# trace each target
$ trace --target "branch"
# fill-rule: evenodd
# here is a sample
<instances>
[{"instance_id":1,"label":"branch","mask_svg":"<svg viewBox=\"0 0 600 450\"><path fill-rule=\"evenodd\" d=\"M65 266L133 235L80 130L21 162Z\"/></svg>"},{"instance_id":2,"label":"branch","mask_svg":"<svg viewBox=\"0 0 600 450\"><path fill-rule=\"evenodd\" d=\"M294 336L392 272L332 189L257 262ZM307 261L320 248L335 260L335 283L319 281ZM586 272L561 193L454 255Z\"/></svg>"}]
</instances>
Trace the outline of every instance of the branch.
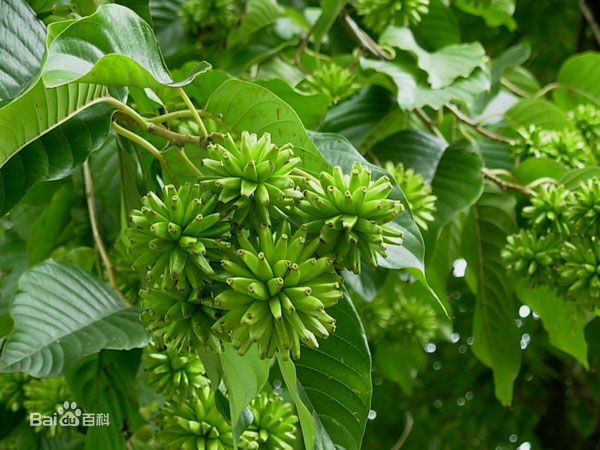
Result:
<instances>
[{"instance_id":1,"label":"branch","mask_svg":"<svg viewBox=\"0 0 600 450\"><path fill-rule=\"evenodd\" d=\"M579 6L583 15L591 28L598 45L600 45L600 28L594 17L593 13L591 11L584 0L579 0Z\"/></svg>"},{"instance_id":2,"label":"branch","mask_svg":"<svg viewBox=\"0 0 600 450\"><path fill-rule=\"evenodd\" d=\"M178 93L183 100L186 105L191 112L194 118L198 124L201 132L204 137L208 136L208 132L197 110L189 97L183 89L180 87L176 89Z\"/></svg>"},{"instance_id":3,"label":"branch","mask_svg":"<svg viewBox=\"0 0 600 450\"><path fill-rule=\"evenodd\" d=\"M399 439L391 449L392 450L399 450L403 446L411 431L414 423L414 419L409 411L405 412L406 424L402 434Z\"/></svg>"},{"instance_id":4,"label":"branch","mask_svg":"<svg viewBox=\"0 0 600 450\"><path fill-rule=\"evenodd\" d=\"M93 182L88 161L90 160L86 159L83 164L83 168L85 191L91 227L95 243L104 265L105 266L110 285L115 291L121 299L127 306L132 306L123 295L118 286L113 270L112 264L108 255L100 234L97 223L97 215L94 192Z\"/></svg>"},{"instance_id":5,"label":"branch","mask_svg":"<svg viewBox=\"0 0 600 450\"><path fill-rule=\"evenodd\" d=\"M523 90L514 84L510 82L506 79L505 78L501 78L500 83L508 89L514 93L520 96L525 98L529 98L531 96L528 92Z\"/></svg>"},{"instance_id":6,"label":"branch","mask_svg":"<svg viewBox=\"0 0 600 450\"><path fill-rule=\"evenodd\" d=\"M436 136L445 142L447 142L445 138L433 121L425 112L424 110L420 108L416 108L415 110L421 119L430 129Z\"/></svg>"},{"instance_id":7,"label":"branch","mask_svg":"<svg viewBox=\"0 0 600 450\"><path fill-rule=\"evenodd\" d=\"M371 37L364 31L357 24L350 16L347 11L342 11L340 14L342 21L346 28L350 31L357 42L374 56L380 59L391 59Z\"/></svg>"},{"instance_id":8,"label":"branch","mask_svg":"<svg viewBox=\"0 0 600 450\"><path fill-rule=\"evenodd\" d=\"M597 106L600 107L600 100L588 92L584 90L558 82L554 82L547 85L535 94L533 97L535 99L542 97L546 94L552 90L557 88L564 89L585 97L592 102Z\"/></svg>"},{"instance_id":9,"label":"branch","mask_svg":"<svg viewBox=\"0 0 600 450\"><path fill-rule=\"evenodd\" d=\"M453 104L448 103L444 106L449 110L461 121L475 129L476 131L490 139L510 144L517 142L513 139L508 138L494 133L488 130L480 125L475 121L471 119L465 115L457 108Z\"/></svg>"},{"instance_id":10,"label":"branch","mask_svg":"<svg viewBox=\"0 0 600 450\"><path fill-rule=\"evenodd\" d=\"M489 169L485 167L481 169L481 173L487 178L493 181L500 186L503 190L513 190L520 193L528 196L531 195L531 190L529 187L509 182L501 178L495 174Z\"/></svg>"}]
</instances>

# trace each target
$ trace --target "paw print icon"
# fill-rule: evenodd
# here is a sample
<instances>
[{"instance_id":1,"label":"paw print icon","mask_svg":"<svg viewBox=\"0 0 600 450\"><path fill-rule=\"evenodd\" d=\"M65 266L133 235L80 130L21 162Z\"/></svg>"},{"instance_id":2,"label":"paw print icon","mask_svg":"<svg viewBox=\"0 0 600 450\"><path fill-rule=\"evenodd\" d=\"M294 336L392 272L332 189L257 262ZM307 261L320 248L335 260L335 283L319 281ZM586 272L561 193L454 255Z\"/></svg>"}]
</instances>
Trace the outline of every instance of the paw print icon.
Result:
<instances>
[{"instance_id":1,"label":"paw print icon","mask_svg":"<svg viewBox=\"0 0 600 450\"><path fill-rule=\"evenodd\" d=\"M63 405L57 409L60 416L59 423L60 426L78 426L80 422L79 416L81 416L82 412L77 406L76 402L71 402L65 401Z\"/></svg>"}]
</instances>

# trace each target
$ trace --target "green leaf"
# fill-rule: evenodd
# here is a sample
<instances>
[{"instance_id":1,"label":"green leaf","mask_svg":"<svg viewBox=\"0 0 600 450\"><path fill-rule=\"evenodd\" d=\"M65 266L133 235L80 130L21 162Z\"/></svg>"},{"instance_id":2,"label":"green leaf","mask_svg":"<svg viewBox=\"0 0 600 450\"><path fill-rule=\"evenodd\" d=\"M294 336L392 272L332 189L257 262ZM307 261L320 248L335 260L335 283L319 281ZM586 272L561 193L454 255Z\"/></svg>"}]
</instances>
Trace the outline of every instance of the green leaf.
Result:
<instances>
[{"instance_id":1,"label":"green leaf","mask_svg":"<svg viewBox=\"0 0 600 450\"><path fill-rule=\"evenodd\" d=\"M372 150L381 162L391 161L395 163L402 162L406 167L410 167L423 176L426 184L431 184L437 167L447 145L444 141L429 133L411 129L407 129L394 134L377 143Z\"/></svg>"},{"instance_id":2,"label":"green leaf","mask_svg":"<svg viewBox=\"0 0 600 450\"><path fill-rule=\"evenodd\" d=\"M27 246L29 266L32 266L46 259L55 246L55 242L60 235L70 218L70 210L73 199L73 186L70 182L64 185L55 193L50 202L44 209L41 215L34 224L32 230Z\"/></svg>"},{"instance_id":3,"label":"green leaf","mask_svg":"<svg viewBox=\"0 0 600 450\"><path fill-rule=\"evenodd\" d=\"M44 25L37 19L33 10L22 0L2 0L2 12L0 16L0 60L0 104L17 97L38 76L44 51L44 42L46 33Z\"/></svg>"},{"instance_id":4,"label":"green leaf","mask_svg":"<svg viewBox=\"0 0 600 450\"><path fill-rule=\"evenodd\" d=\"M10 312L15 324L13 332L6 341L0 360L0 371L21 371L37 377L56 377L72 367L80 358L103 349L128 349L146 346L148 339L145 328L139 319L139 311L125 305L108 285L94 278L75 265L48 260L24 272L19 281L20 292L13 301Z\"/></svg>"},{"instance_id":5,"label":"green leaf","mask_svg":"<svg viewBox=\"0 0 600 450\"><path fill-rule=\"evenodd\" d=\"M412 395L413 391L414 383L418 371L421 367L425 358L425 354L421 345L417 344L407 344L400 342L387 343L377 346L375 350L374 360L377 368L385 378L398 384L402 389L406 395Z\"/></svg>"},{"instance_id":6,"label":"green leaf","mask_svg":"<svg viewBox=\"0 0 600 450\"><path fill-rule=\"evenodd\" d=\"M182 47L182 43L188 44L192 39L183 24L179 11L185 0L150 0L150 10L153 21L153 27L157 40L164 55L168 57L176 53Z\"/></svg>"},{"instance_id":7,"label":"green leaf","mask_svg":"<svg viewBox=\"0 0 600 450\"><path fill-rule=\"evenodd\" d=\"M380 43L401 49L411 53L416 57L418 67L427 73L427 79L432 89L440 89L448 86L459 77L466 78L478 67L485 67L485 49L478 43L449 45L433 52L428 52L419 46L409 28L388 27L380 36Z\"/></svg>"},{"instance_id":8,"label":"green leaf","mask_svg":"<svg viewBox=\"0 0 600 450\"><path fill-rule=\"evenodd\" d=\"M513 385L520 368L521 360L518 329L514 320L516 314L513 288L506 276L505 265L500 256L500 251L504 247L507 235L512 234L516 229L514 214L515 201L513 197L501 191L494 186L489 186L477 203L473 206L463 234L463 247L467 263L468 277L472 277L476 282L476 302L473 323L473 352L482 362L493 370L496 396L503 405L511 405Z\"/></svg>"},{"instance_id":9,"label":"green leaf","mask_svg":"<svg viewBox=\"0 0 600 450\"><path fill-rule=\"evenodd\" d=\"M549 340L552 345L574 357L588 369L587 346L584 329L589 321L585 311L578 306L576 302L568 301L558 296L554 290L546 286L542 286L534 289L526 287L521 283L516 284L516 293L520 301L529 306L534 312L540 316L543 325L548 334Z\"/></svg>"},{"instance_id":10,"label":"green leaf","mask_svg":"<svg viewBox=\"0 0 600 450\"><path fill-rule=\"evenodd\" d=\"M323 39L335 21L338 15L348 2L348 0L323 0L321 3L321 14L314 25L312 36L315 42L315 46L317 53Z\"/></svg>"},{"instance_id":11,"label":"green leaf","mask_svg":"<svg viewBox=\"0 0 600 450\"><path fill-rule=\"evenodd\" d=\"M207 102L205 109L215 115L222 114L222 121L238 134L245 130L261 135L266 132L270 133L274 143L280 146L290 142L294 147L295 155L301 158L303 167L312 171L319 172L328 168L328 164L308 137L300 119L293 109L285 102L265 88L252 83L233 79L224 82L212 93Z\"/></svg>"},{"instance_id":12,"label":"green leaf","mask_svg":"<svg viewBox=\"0 0 600 450\"><path fill-rule=\"evenodd\" d=\"M534 125L542 129L555 130L561 130L565 128L573 128L572 123L563 112L554 104L542 99L523 99L514 104L505 114L505 118L514 128L527 127Z\"/></svg>"},{"instance_id":13,"label":"green leaf","mask_svg":"<svg viewBox=\"0 0 600 450\"><path fill-rule=\"evenodd\" d=\"M541 89L539 82L531 72L520 66L511 66L506 69L504 73L504 79L522 91L529 95L533 95Z\"/></svg>"},{"instance_id":14,"label":"green leaf","mask_svg":"<svg viewBox=\"0 0 600 450\"><path fill-rule=\"evenodd\" d=\"M517 25L513 17L512 17L515 10L515 6L516 0L502 0L482 1L460 0L452 0L454 5L465 12L470 14L482 17L490 28L504 25L509 31L513 31Z\"/></svg>"},{"instance_id":15,"label":"green leaf","mask_svg":"<svg viewBox=\"0 0 600 450\"><path fill-rule=\"evenodd\" d=\"M247 41L251 35L270 24L274 23L276 19L285 16L283 8L278 4L276 0L248 0L245 13L242 17L239 27L232 29L227 40L227 48L233 47Z\"/></svg>"},{"instance_id":16,"label":"green leaf","mask_svg":"<svg viewBox=\"0 0 600 450\"><path fill-rule=\"evenodd\" d=\"M432 183L432 194L437 197L436 204L435 220L429 226L429 228L425 234L426 242L430 243L428 250L433 254L434 245L442 228L454 219L457 215L472 206L480 197L483 191L484 183L481 171L483 163L476 143L467 143L463 142L453 144L446 149L437 167Z\"/></svg>"},{"instance_id":17,"label":"green leaf","mask_svg":"<svg viewBox=\"0 0 600 450\"><path fill-rule=\"evenodd\" d=\"M329 106L329 97L322 94L311 95L301 93L290 86L283 79L274 79L266 81L257 81L258 84L268 89L292 107L298 115L306 128L313 128L317 126L327 111Z\"/></svg>"},{"instance_id":18,"label":"green leaf","mask_svg":"<svg viewBox=\"0 0 600 450\"><path fill-rule=\"evenodd\" d=\"M348 296L326 311L336 319L336 331L328 339L320 340L318 350L303 346L300 359L295 362L298 383L294 383L293 370L290 363L279 363L287 385L299 411L306 448L312 448L310 434L314 430L317 437L317 448L331 448L324 437L319 438L319 429L321 424L335 447L347 450L360 449L363 435L370 407L372 390L371 375L371 358L363 328L357 313ZM312 414L316 425L307 430L305 424L311 424L308 414Z\"/></svg>"},{"instance_id":19,"label":"green leaf","mask_svg":"<svg viewBox=\"0 0 600 450\"><path fill-rule=\"evenodd\" d=\"M515 163L510 149L508 145L504 143L486 139L484 140L478 141L479 150L484 162L485 167L492 169L504 169L509 171L513 170Z\"/></svg>"},{"instance_id":20,"label":"green leaf","mask_svg":"<svg viewBox=\"0 0 600 450\"><path fill-rule=\"evenodd\" d=\"M142 88L158 88L162 86L181 87L191 82L194 77L210 68L209 63L201 63L185 78L177 82L173 81L164 62L154 35L150 25L128 8L114 4L100 5L94 14L72 22L69 26L56 36L48 46L47 62L43 70L43 79L46 86L55 87L76 81L114 86L136 86Z\"/></svg>"},{"instance_id":21,"label":"green leaf","mask_svg":"<svg viewBox=\"0 0 600 450\"><path fill-rule=\"evenodd\" d=\"M23 146L16 144L16 140L3 141L10 147L10 159L3 160L3 149L0 149L0 216L9 210L34 186L42 181L57 180L68 175L85 160L89 152L99 147L104 142L110 121L110 109L103 105L95 105L70 118L64 123L48 128L48 122L53 121L52 116L46 118L44 112L40 112L40 131L36 131L36 118L31 117L32 110L20 109L24 114L19 116L14 108L15 115L6 114L6 108L12 108L16 103L23 108L32 107L30 102L35 100L35 96L21 103L22 97L0 111L0 121L3 116L18 119L18 123L23 125L19 132L24 130L30 137L31 142ZM0 135L6 131L0 127ZM2 142L0 137L0 147Z\"/></svg>"},{"instance_id":22,"label":"green leaf","mask_svg":"<svg viewBox=\"0 0 600 450\"><path fill-rule=\"evenodd\" d=\"M478 67L466 78L459 78L452 85L439 89L431 89L421 71L410 62L400 59L393 61L384 61L361 58L359 63L363 69L370 69L388 75L392 80L397 90L396 95L398 105L402 108L410 110L428 105L435 109L439 109L446 103L452 100L459 100L471 105L479 94L489 89L491 85L488 71Z\"/></svg>"},{"instance_id":23,"label":"green leaf","mask_svg":"<svg viewBox=\"0 0 600 450\"><path fill-rule=\"evenodd\" d=\"M429 11L422 19L416 27L414 31L420 41L435 49L439 49L446 46L454 44L459 44L461 40L460 35L460 31L457 20L452 9L441 0L430 0L429 5Z\"/></svg>"},{"instance_id":24,"label":"green leaf","mask_svg":"<svg viewBox=\"0 0 600 450\"><path fill-rule=\"evenodd\" d=\"M564 184L565 188L569 189L573 189L577 187L580 183L585 181L591 178L596 178L600 177L600 167L587 167L586 168L576 169L570 170L563 175L558 181Z\"/></svg>"},{"instance_id":25,"label":"green leaf","mask_svg":"<svg viewBox=\"0 0 600 450\"><path fill-rule=\"evenodd\" d=\"M85 413L96 414L109 414L109 426L98 426L88 427L85 437L85 450L99 449L126 449L126 443L124 433L130 434L143 424L144 420L139 411L139 403L135 386L135 380L141 358L141 349L128 351L110 351L104 350L96 354L84 358L65 375L66 380L77 404Z\"/></svg>"},{"instance_id":26,"label":"green leaf","mask_svg":"<svg viewBox=\"0 0 600 450\"><path fill-rule=\"evenodd\" d=\"M232 426L235 430L236 425L242 414L251 401L261 392L268 379L271 361L266 359L262 360L259 357L257 348L254 344L244 356L240 356L237 352L230 344L226 344L224 350L221 354L221 362L223 370L223 378L228 390ZM240 436L235 436L236 439Z\"/></svg>"},{"instance_id":27,"label":"green leaf","mask_svg":"<svg viewBox=\"0 0 600 450\"><path fill-rule=\"evenodd\" d=\"M587 93L587 97L565 89L556 89L553 93L554 101L562 108L566 110L572 109L579 103L588 103L593 99L597 105L600 101L600 53L594 52L587 52L570 57L564 62L559 71L557 78L557 82Z\"/></svg>"},{"instance_id":28,"label":"green leaf","mask_svg":"<svg viewBox=\"0 0 600 450\"><path fill-rule=\"evenodd\" d=\"M367 135L380 120L383 115L388 113L394 105L394 100L391 94L385 89L379 86L369 85L363 88L359 93L347 100L335 106L328 111L318 131L340 134L350 140L354 146L358 148Z\"/></svg>"},{"instance_id":29,"label":"green leaf","mask_svg":"<svg viewBox=\"0 0 600 450\"><path fill-rule=\"evenodd\" d=\"M114 3L122 5L127 7L132 10L146 21L151 26L153 25L152 18L149 5L150 1L148 0L114 0Z\"/></svg>"},{"instance_id":30,"label":"green leaf","mask_svg":"<svg viewBox=\"0 0 600 450\"><path fill-rule=\"evenodd\" d=\"M569 169L553 159L547 158L529 158L520 163L518 167L513 172L520 184L528 184L540 178L552 178L556 180L559 180L569 173Z\"/></svg>"}]
</instances>

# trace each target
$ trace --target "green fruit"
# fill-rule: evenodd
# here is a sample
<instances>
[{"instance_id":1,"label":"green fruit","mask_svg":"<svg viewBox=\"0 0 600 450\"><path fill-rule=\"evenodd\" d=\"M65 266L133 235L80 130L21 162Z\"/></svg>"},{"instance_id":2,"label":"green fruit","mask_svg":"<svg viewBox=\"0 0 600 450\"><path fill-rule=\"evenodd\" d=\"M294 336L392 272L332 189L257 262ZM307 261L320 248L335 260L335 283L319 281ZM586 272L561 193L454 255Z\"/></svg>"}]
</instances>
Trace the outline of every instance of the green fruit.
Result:
<instances>
[{"instance_id":1,"label":"green fruit","mask_svg":"<svg viewBox=\"0 0 600 450\"><path fill-rule=\"evenodd\" d=\"M202 183L219 193L219 201L233 208L235 224L243 224L251 211L256 214L260 222L270 224L271 217L283 218L293 201L301 194L294 188L299 177L292 175L292 170L300 164L300 158L294 156L293 147L289 144L279 147L273 144L269 133L263 134L259 140L256 135L243 131L240 142L235 141L231 135L227 134L221 144L210 144L207 150L209 156L201 162L208 175L204 177Z\"/></svg>"},{"instance_id":2,"label":"green fruit","mask_svg":"<svg viewBox=\"0 0 600 450\"><path fill-rule=\"evenodd\" d=\"M25 397L25 387L31 379L29 375L18 372L6 373L0 374L0 403L12 411L16 411L22 408Z\"/></svg>"},{"instance_id":3,"label":"green fruit","mask_svg":"<svg viewBox=\"0 0 600 450\"><path fill-rule=\"evenodd\" d=\"M566 242L561 253L564 263L557 268L560 277L560 285L565 292L568 299L572 299L580 304L584 307L592 311L600 306L600 247L597 236L583 237L573 238L570 242Z\"/></svg>"},{"instance_id":4,"label":"green fruit","mask_svg":"<svg viewBox=\"0 0 600 450\"><path fill-rule=\"evenodd\" d=\"M363 21L367 28L376 33L380 33L391 25L401 26L415 25L421 21L421 17L429 12L429 0L358 0L355 5L359 15L363 16Z\"/></svg>"},{"instance_id":5,"label":"green fruit","mask_svg":"<svg viewBox=\"0 0 600 450\"><path fill-rule=\"evenodd\" d=\"M159 441L164 444L166 449L187 449L192 450L233 449L233 436L231 427L218 410L215 401L215 394L210 390L209 385L195 389L187 399L182 399L167 402L159 412L159 430L157 434Z\"/></svg>"},{"instance_id":6,"label":"green fruit","mask_svg":"<svg viewBox=\"0 0 600 450\"><path fill-rule=\"evenodd\" d=\"M185 27L197 36L199 45L203 47L218 46L223 46L227 38L228 31L234 26L238 19L239 15L237 9L235 0L186 0L181 6L179 13Z\"/></svg>"},{"instance_id":7,"label":"green fruit","mask_svg":"<svg viewBox=\"0 0 600 450\"><path fill-rule=\"evenodd\" d=\"M384 176L372 182L369 167L354 162L350 175L344 175L340 167L333 167L333 173L322 172L318 180L307 181L304 200L298 201L294 210L295 214L305 222L302 226L309 234L318 233L322 244L319 248L319 254L334 257L338 268L345 268L360 274L362 258L372 267L377 267L378 255L386 256L385 244L402 245L402 231L386 223L396 218L405 206L399 201L386 198L392 190L392 185L389 179Z\"/></svg>"},{"instance_id":8,"label":"green fruit","mask_svg":"<svg viewBox=\"0 0 600 450\"><path fill-rule=\"evenodd\" d=\"M553 269L559 260L559 250L560 242L554 234L544 235L539 235L533 230L521 230L516 234L508 236L506 245L501 253L502 259L506 262L508 270L516 274L524 276L530 285L535 286L552 282L555 276Z\"/></svg>"},{"instance_id":9,"label":"green fruit","mask_svg":"<svg viewBox=\"0 0 600 450\"><path fill-rule=\"evenodd\" d=\"M163 290L151 288L140 291L143 310L142 319L149 322L148 327L159 340L165 343L170 350L194 352L201 350L210 350L219 351L221 347L216 336L212 333L211 328L215 321L216 311L203 304L202 291L192 290L183 293L172 290Z\"/></svg>"},{"instance_id":10,"label":"green fruit","mask_svg":"<svg viewBox=\"0 0 600 450\"><path fill-rule=\"evenodd\" d=\"M291 450L295 447L292 446L296 439L296 425L298 419L289 403L285 403L280 396L275 393L269 393L263 392L253 400L249 406L254 418L252 423L245 432L258 440L260 449L277 450Z\"/></svg>"},{"instance_id":11,"label":"green fruit","mask_svg":"<svg viewBox=\"0 0 600 450\"><path fill-rule=\"evenodd\" d=\"M24 405L28 412L36 412L46 416L51 416L69 400L70 395L68 387L63 377L56 378L33 379L28 383L24 387L26 399L25 398ZM38 426L35 431L41 431L51 436L55 435L68 430L63 427L57 426Z\"/></svg>"},{"instance_id":12,"label":"green fruit","mask_svg":"<svg viewBox=\"0 0 600 450\"><path fill-rule=\"evenodd\" d=\"M195 288L202 286L206 278L214 273L209 263L210 258L218 258L220 250L229 246L227 239L230 235L230 225L225 214L216 211L217 201L216 196L206 193L202 193L200 185L186 184L178 189L170 185L164 186L161 199L150 191L142 200L143 207L139 210L133 210L131 214L132 225L127 231L132 243L131 251L137 256L132 266L138 269L147 269L146 280L151 286L159 282L164 289L174 285L180 291L186 291L189 285Z\"/></svg>"},{"instance_id":13,"label":"green fruit","mask_svg":"<svg viewBox=\"0 0 600 450\"><path fill-rule=\"evenodd\" d=\"M315 94L323 94L328 96L333 104L337 104L341 100L346 98L352 95L360 88L360 84L355 83L355 76L346 68L341 67L333 63L322 63L320 67L316 69L313 73L306 78L305 83L308 91Z\"/></svg>"},{"instance_id":14,"label":"green fruit","mask_svg":"<svg viewBox=\"0 0 600 450\"><path fill-rule=\"evenodd\" d=\"M159 348L155 345L151 345L148 353L143 357L148 375L148 383L155 387L158 392L164 395L168 398L175 396L182 397L187 397L192 390L199 388L208 384L209 380L205 376L204 366L198 357L190 353L181 353Z\"/></svg>"},{"instance_id":15,"label":"green fruit","mask_svg":"<svg viewBox=\"0 0 600 450\"><path fill-rule=\"evenodd\" d=\"M590 104L579 104L575 109L569 112L569 117L574 123L590 147L595 152L596 156L600 155L600 108Z\"/></svg>"},{"instance_id":16,"label":"green fruit","mask_svg":"<svg viewBox=\"0 0 600 450\"><path fill-rule=\"evenodd\" d=\"M385 165L386 170L393 176L406 197L410 207L411 212L416 223L422 230L427 230L427 222L431 222L435 219L433 215L436 211L435 204L437 197L431 194L432 189L431 186L426 185L423 177L412 169L405 169L402 163L395 165L391 162L387 162Z\"/></svg>"},{"instance_id":17,"label":"green fruit","mask_svg":"<svg viewBox=\"0 0 600 450\"><path fill-rule=\"evenodd\" d=\"M257 342L260 358L271 358L278 352L287 358L290 352L297 359L300 355L300 341L314 348L318 347L317 337L327 338L335 327L335 320L326 313L325 309L335 304L343 295L339 288L340 277L333 271L333 261L327 257L315 258L314 254L319 244L318 239L307 241L305 231L301 229L291 236L289 225L284 221L281 230L274 234L268 225L261 225L256 239L240 232L237 239L237 250L227 259L223 260L224 273L220 276L227 286L212 299L211 307L229 311L218 319L213 328L221 333L230 333L232 344L241 354L245 354L252 343Z\"/></svg>"},{"instance_id":18,"label":"green fruit","mask_svg":"<svg viewBox=\"0 0 600 450\"><path fill-rule=\"evenodd\" d=\"M565 189L563 185L543 185L539 191L533 192L530 198L530 205L526 206L522 209L522 216L527 219L530 226L542 234L552 231L569 235L569 230L568 221L566 217L567 208L570 201L570 192Z\"/></svg>"},{"instance_id":19,"label":"green fruit","mask_svg":"<svg viewBox=\"0 0 600 450\"><path fill-rule=\"evenodd\" d=\"M574 231L584 234L600 235L600 179L593 178L581 183L573 192L573 194L569 199L568 208L566 212L566 216L571 223Z\"/></svg>"}]
</instances>

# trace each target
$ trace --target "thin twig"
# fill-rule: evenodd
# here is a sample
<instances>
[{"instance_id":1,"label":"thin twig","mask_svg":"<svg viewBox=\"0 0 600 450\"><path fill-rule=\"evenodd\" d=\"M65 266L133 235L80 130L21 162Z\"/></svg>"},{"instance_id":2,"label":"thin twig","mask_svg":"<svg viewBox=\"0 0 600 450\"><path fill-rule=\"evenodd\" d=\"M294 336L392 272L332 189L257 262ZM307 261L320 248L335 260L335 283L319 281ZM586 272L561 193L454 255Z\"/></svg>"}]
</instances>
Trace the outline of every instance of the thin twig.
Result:
<instances>
[{"instance_id":1,"label":"thin twig","mask_svg":"<svg viewBox=\"0 0 600 450\"><path fill-rule=\"evenodd\" d=\"M301 42L294 56L294 59L297 66L301 71L307 74L311 72L306 69L303 65L301 61L301 56L303 52L307 47L310 37L316 25L316 21L311 27ZM317 65L321 64L320 63L318 57L317 58Z\"/></svg>"},{"instance_id":2,"label":"thin twig","mask_svg":"<svg viewBox=\"0 0 600 450\"><path fill-rule=\"evenodd\" d=\"M433 121L425 112L424 110L420 108L416 108L415 110L421 119L437 137L446 142L445 138Z\"/></svg>"},{"instance_id":3,"label":"thin twig","mask_svg":"<svg viewBox=\"0 0 600 450\"><path fill-rule=\"evenodd\" d=\"M343 11L339 14L342 21L346 28L350 31L357 42L365 49L374 56L380 59L390 59L389 57L373 39L365 32L357 24L350 16L347 11Z\"/></svg>"},{"instance_id":4,"label":"thin twig","mask_svg":"<svg viewBox=\"0 0 600 450\"><path fill-rule=\"evenodd\" d=\"M526 98L530 98L531 94L524 90L523 90L514 84L510 82L505 78L501 78L500 83L505 87L514 93L520 96Z\"/></svg>"},{"instance_id":5,"label":"thin twig","mask_svg":"<svg viewBox=\"0 0 600 450\"><path fill-rule=\"evenodd\" d=\"M140 136L112 121L111 127L120 135L126 138L139 145L150 153L156 158L167 173L173 182L175 182L175 176L166 160L161 152L149 142Z\"/></svg>"},{"instance_id":6,"label":"thin twig","mask_svg":"<svg viewBox=\"0 0 600 450\"><path fill-rule=\"evenodd\" d=\"M196 177L200 178L204 176L202 172L197 168L189 158L182 147L177 147L176 150L178 153L180 157L186 166Z\"/></svg>"},{"instance_id":7,"label":"thin twig","mask_svg":"<svg viewBox=\"0 0 600 450\"><path fill-rule=\"evenodd\" d=\"M598 24L595 19L593 14L584 0L579 0L579 6L583 15L591 28L593 32L595 39L600 46L600 28Z\"/></svg>"},{"instance_id":8,"label":"thin twig","mask_svg":"<svg viewBox=\"0 0 600 450\"><path fill-rule=\"evenodd\" d=\"M198 124L203 137L208 136L208 132L196 108L189 97L181 87L177 88L178 93L190 111L191 111L194 118Z\"/></svg>"},{"instance_id":9,"label":"thin twig","mask_svg":"<svg viewBox=\"0 0 600 450\"><path fill-rule=\"evenodd\" d=\"M444 106L448 109L461 121L475 129L476 131L490 139L502 142L511 144L517 142L513 139L509 138L499 135L488 130L476 122L465 115L457 108L453 104L448 103Z\"/></svg>"},{"instance_id":10,"label":"thin twig","mask_svg":"<svg viewBox=\"0 0 600 450\"><path fill-rule=\"evenodd\" d=\"M202 139L197 136L191 135L186 135L174 132L166 128L156 124L154 119L148 119L144 125L140 127L143 131L161 137L171 142L176 146L181 147L187 144L199 145ZM119 111L114 114L114 119L136 126L140 124L136 120L132 120L130 116ZM192 117L192 112L185 110L186 115L180 114L173 117ZM163 116L167 116L170 114L166 114Z\"/></svg>"},{"instance_id":11,"label":"thin twig","mask_svg":"<svg viewBox=\"0 0 600 450\"><path fill-rule=\"evenodd\" d=\"M399 450L403 446L411 431L414 424L414 420L410 412L405 412L406 424L402 434L399 439L391 449L392 450Z\"/></svg>"},{"instance_id":12,"label":"thin twig","mask_svg":"<svg viewBox=\"0 0 600 450\"><path fill-rule=\"evenodd\" d=\"M93 237L98 251L105 267L110 285L115 291L121 299L127 306L131 306L118 287L111 262L103 242L98 228L97 219L97 213L95 201L93 182L88 159L86 159L83 164L84 183L90 221Z\"/></svg>"},{"instance_id":13,"label":"thin twig","mask_svg":"<svg viewBox=\"0 0 600 450\"><path fill-rule=\"evenodd\" d=\"M489 169L485 167L481 169L481 173L487 178L493 181L500 186L503 190L513 190L528 196L531 195L531 190L529 187L509 182L497 176L494 172Z\"/></svg>"},{"instance_id":14,"label":"thin twig","mask_svg":"<svg viewBox=\"0 0 600 450\"><path fill-rule=\"evenodd\" d=\"M588 92L584 90L572 86L557 82L554 82L547 85L535 94L533 97L535 99L542 97L552 90L557 89L564 89L585 97L596 105L600 107L600 100Z\"/></svg>"}]
</instances>

